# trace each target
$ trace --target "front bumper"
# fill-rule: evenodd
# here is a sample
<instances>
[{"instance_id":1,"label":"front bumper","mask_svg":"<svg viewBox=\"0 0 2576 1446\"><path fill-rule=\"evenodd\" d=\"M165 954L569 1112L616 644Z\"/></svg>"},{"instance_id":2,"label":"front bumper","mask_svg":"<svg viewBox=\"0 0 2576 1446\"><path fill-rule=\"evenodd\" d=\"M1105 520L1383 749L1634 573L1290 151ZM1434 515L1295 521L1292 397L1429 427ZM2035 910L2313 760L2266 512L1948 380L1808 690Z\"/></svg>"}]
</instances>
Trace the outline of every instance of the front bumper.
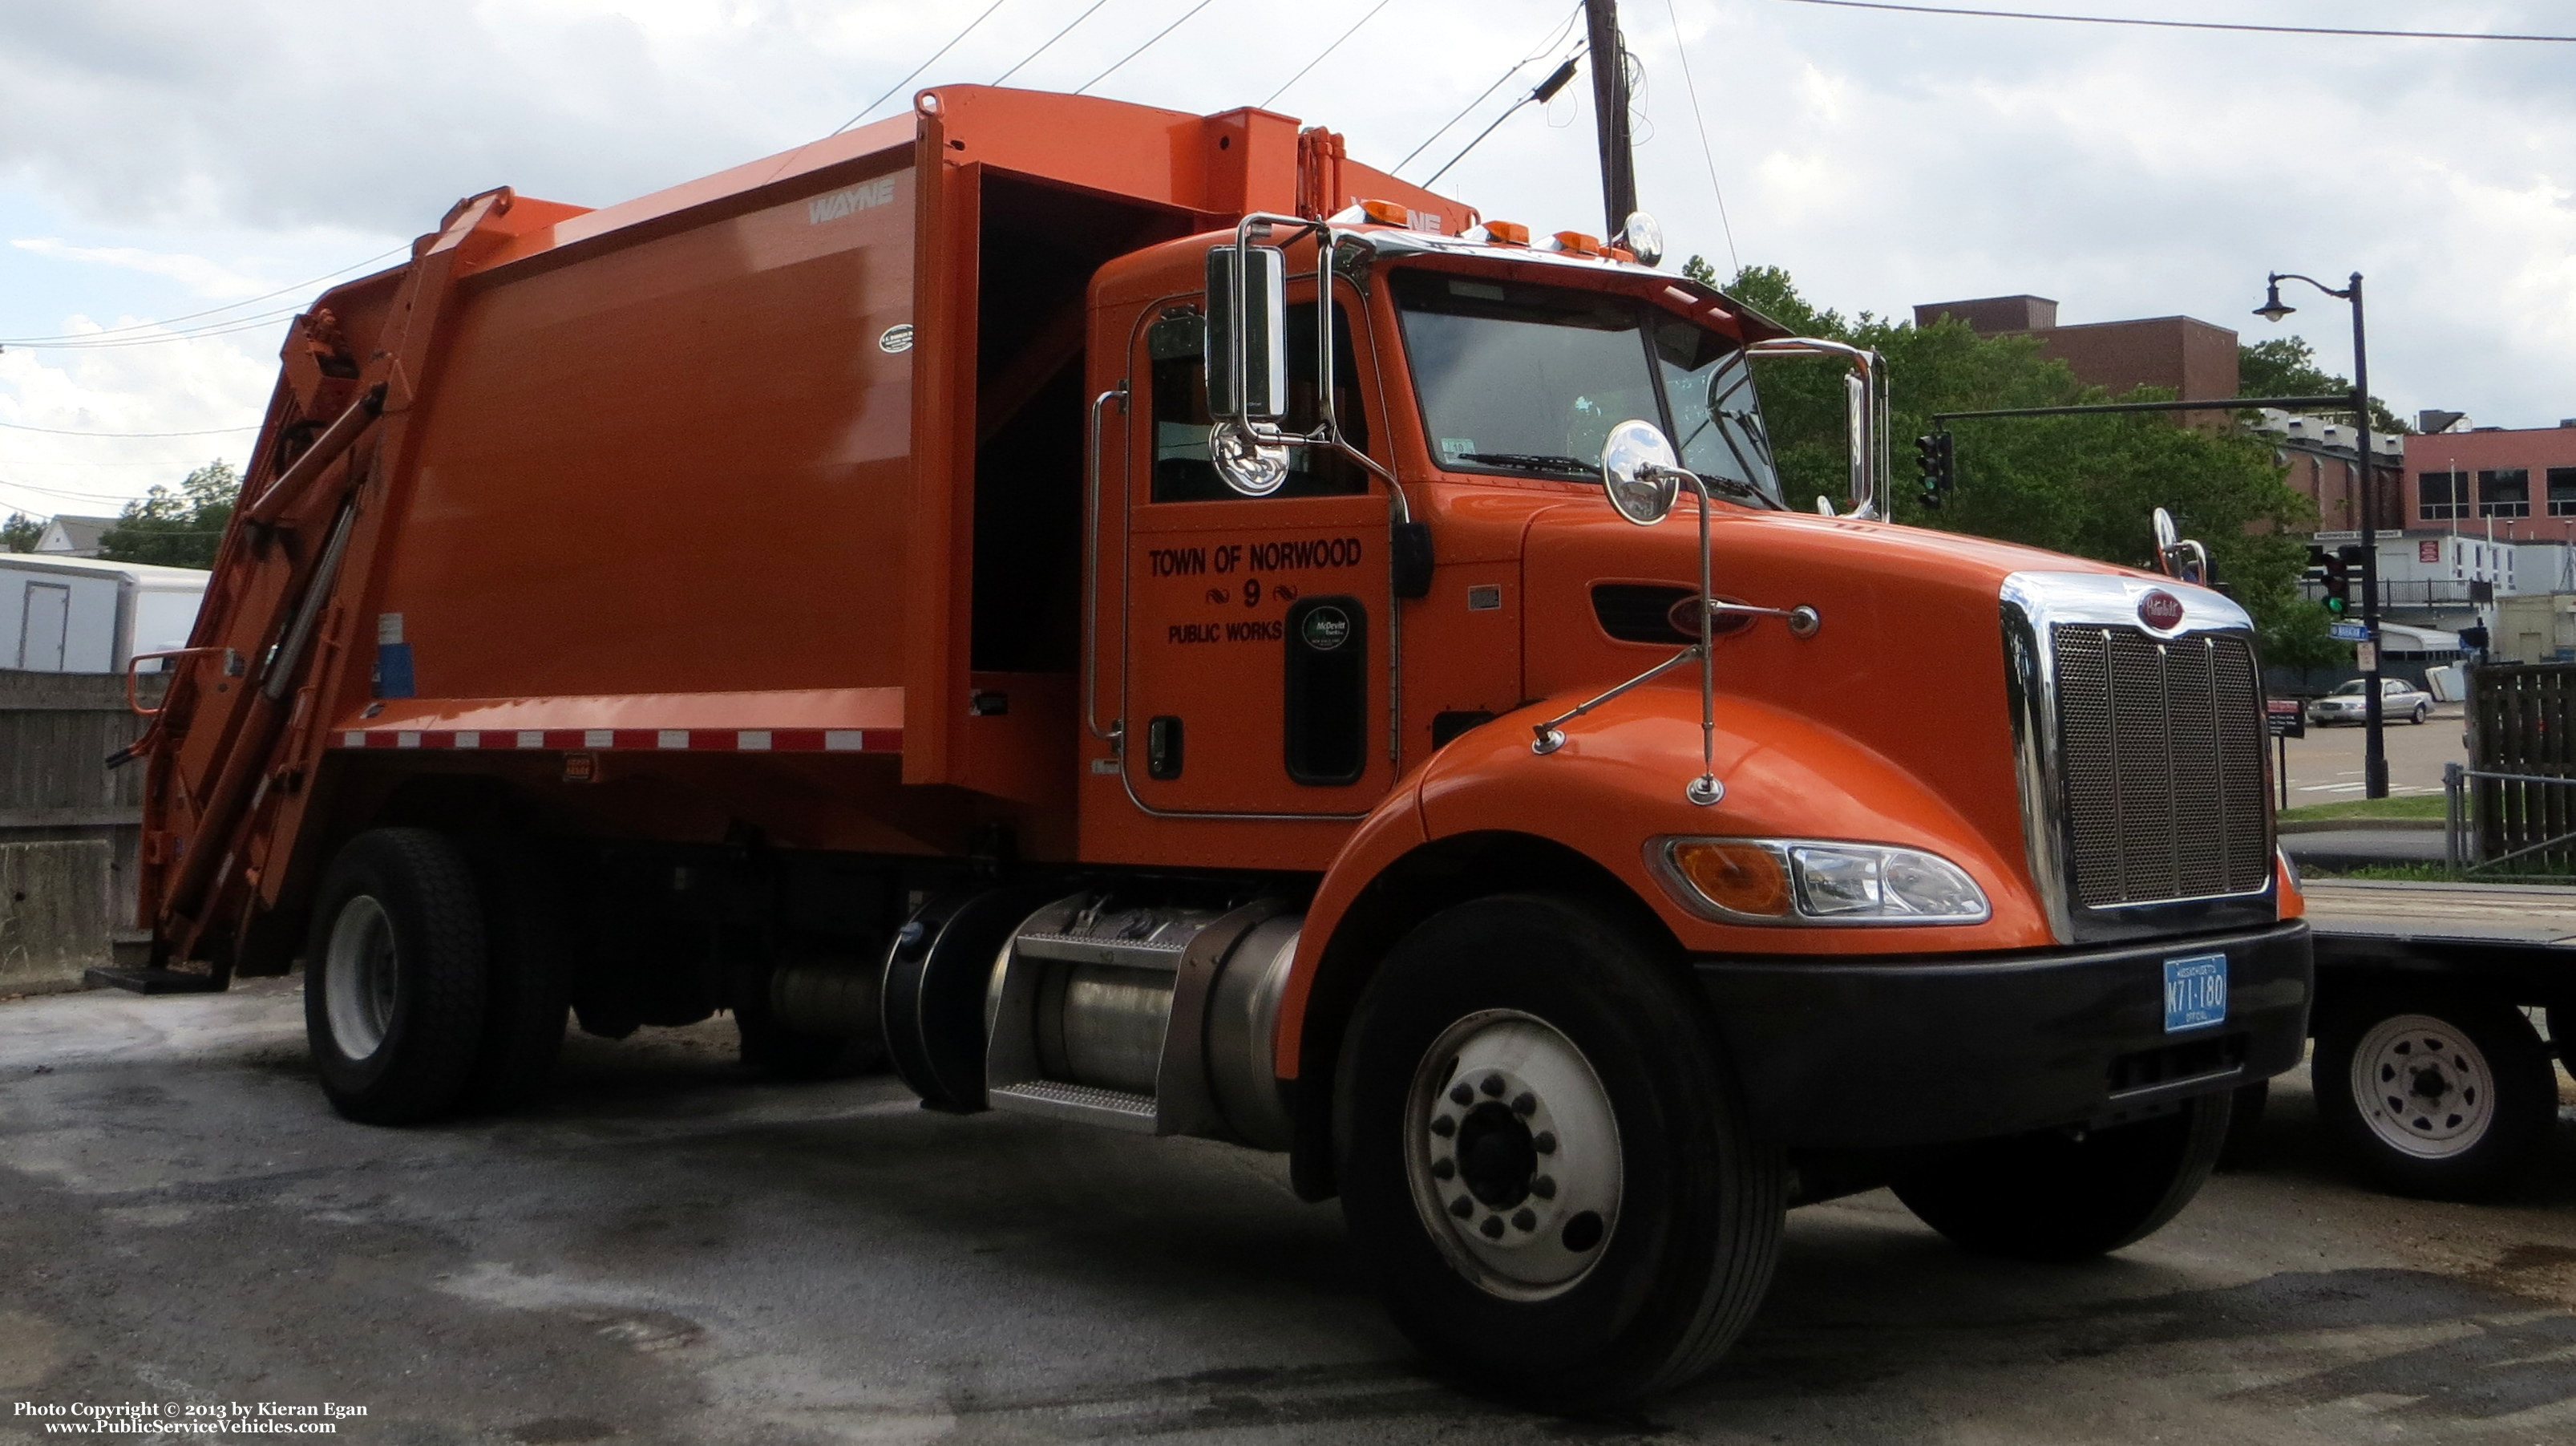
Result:
<instances>
[{"instance_id":1,"label":"front bumper","mask_svg":"<svg viewBox=\"0 0 2576 1446\"><path fill-rule=\"evenodd\" d=\"M1870 1149L1951 1143L2064 1125L2106 1124L2178 1099L2252 1083L2294 1067L2303 1055L2313 978L2309 927L2297 919L2256 930L2099 949L1912 960L1704 959L1694 965L1745 1091L1756 1132L1795 1148ZM2229 960L2229 1009L2224 1023L2167 1035L2164 1029L2164 959L2224 950Z\"/></svg>"}]
</instances>

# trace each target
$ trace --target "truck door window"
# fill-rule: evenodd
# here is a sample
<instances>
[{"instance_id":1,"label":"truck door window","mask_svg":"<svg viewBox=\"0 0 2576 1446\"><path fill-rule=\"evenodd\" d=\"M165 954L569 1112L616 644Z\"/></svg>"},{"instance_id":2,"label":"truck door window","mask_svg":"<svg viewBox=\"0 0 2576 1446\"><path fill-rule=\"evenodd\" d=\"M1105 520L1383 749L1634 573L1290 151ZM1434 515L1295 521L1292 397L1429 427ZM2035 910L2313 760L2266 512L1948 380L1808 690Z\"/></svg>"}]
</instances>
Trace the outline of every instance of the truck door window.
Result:
<instances>
[{"instance_id":1,"label":"truck door window","mask_svg":"<svg viewBox=\"0 0 2576 1446\"><path fill-rule=\"evenodd\" d=\"M1242 499L1218 477L1206 453L1210 420L1206 405L1203 317L1194 311L1163 317L1147 333L1154 435L1151 502ZM1316 426L1316 315L1311 299L1290 304L1286 342L1291 410L1280 424L1284 430L1302 432ZM1362 494L1367 490L1367 473L1344 456L1320 447L1289 448L1290 477L1274 498ZM1335 321L1335 411L1344 437L1365 451L1368 433L1352 336L1355 324L1349 307L1341 306Z\"/></svg>"},{"instance_id":2,"label":"truck door window","mask_svg":"<svg viewBox=\"0 0 2576 1446\"><path fill-rule=\"evenodd\" d=\"M1769 443L1756 398L1751 371L1737 341L1677 317L1658 315L1654 323L1656 352L1675 427L1671 435L1684 466L1704 476L1717 476L1748 484L1777 500L1780 494Z\"/></svg>"}]
</instances>

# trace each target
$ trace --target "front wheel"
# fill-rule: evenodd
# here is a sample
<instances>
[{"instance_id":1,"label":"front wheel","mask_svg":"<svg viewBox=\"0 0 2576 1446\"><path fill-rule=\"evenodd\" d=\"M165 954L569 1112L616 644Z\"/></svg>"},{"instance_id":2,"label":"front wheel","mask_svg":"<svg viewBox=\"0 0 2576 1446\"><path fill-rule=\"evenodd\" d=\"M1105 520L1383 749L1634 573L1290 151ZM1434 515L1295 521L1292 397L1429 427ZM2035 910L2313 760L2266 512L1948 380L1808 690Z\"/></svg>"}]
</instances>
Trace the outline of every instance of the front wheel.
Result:
<instances>
[{"instance_id":1,"label":"front wheel","mask_svg":"<svg viewBox=\"0 0 2576 1446\"><path fill-rule=\"evenodd\" d=\"M1739 1334L1768 1290L1784 1215L1785 1166L1777 1149L1754 1141L1714 1031L1680 973L1629 932L1572 900L1507 895L1461 905L1426 922L1399 944L1365 994L1344 1049L1336 1096L1342 1201L1353 1238L1399 1327L1439 1365L1484 1389L1564 1409L1615 1405L1682 1383L1709 1366Z\"/></svg>"},{"instance_id":2,"label":"front wheel","mask_svg":"<svg viewBox=\"0 0 2576 1446\"><path fill-rule=\"evenodd\" d=\"M2091 1258L2139 1241L2173 1219L2205 1183L2226 1143L2233 1106L2229 1091L2186 1100L2175 1114L2103 1130L2046 1132L1977 1143L1945 1155L1895 1183L1895 1194L1918 1218L1955 1243L1978 1254L2040 1262L2069 1262Z\"/></svg>"},{"instance_id":3,"label":"front wheel","mask_svg":"<svg viewBox=\"0 0 2576 1446\"><path fill-rule=\"evenodd\" d=\"M2319 1109L2335 1134L2376 1184L2398 1193L2448 1199L2474 1199L2506 1187L2533 1168L2545 1148L2556 1118L2557 1082L2546 1048L2520 1011L2500 1002L2465 995L2389 990L2333 1007L2320 1022L2310 1072Z\"/></svg>"},{"instance_id":4,"label":"front wheel","mask_svg":"<svg viewBox=\"0 0 2576 1446\"><path fill-rule=\"evenodd\" d=\"M2412 723L2419 726L2424 724L2428 721L2431 711L2429 705L2420 703L2413 709L2411 719Z\"/></svg>"}]
</instances>

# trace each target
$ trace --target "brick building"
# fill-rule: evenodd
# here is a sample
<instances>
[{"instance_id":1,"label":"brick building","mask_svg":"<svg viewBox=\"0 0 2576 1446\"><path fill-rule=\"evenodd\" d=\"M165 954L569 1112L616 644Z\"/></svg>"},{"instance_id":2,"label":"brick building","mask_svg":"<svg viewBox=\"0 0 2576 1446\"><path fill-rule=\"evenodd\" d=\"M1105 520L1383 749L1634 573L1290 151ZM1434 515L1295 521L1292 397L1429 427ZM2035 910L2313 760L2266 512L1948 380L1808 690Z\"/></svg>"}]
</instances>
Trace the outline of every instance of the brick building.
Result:
<instances>
[{"instance_id":1,"label":"brick building","mask_svg":"<svg viewBox=\"0 0 2576 1446\"><path fill-rule=\"evenodd\" d=\"M1919 327L1946 317L1962 320L1982 336L2026 335L2038 340L2043 355L2066 363L2079 380L2120 395L2140 386L2165 387L2181 398L2233 397L2238 386L2238 343L2235 331L2189 317L2173 316L2060 326L2057 301L2028 294L1917 305L1913 311ZM2197 425L2225 425L2224 413L2188 413L2185 419Z\"/></svg>"},{"instance_id":2,"label":"brick building","mask_svg":"<svg viewBox=\"0 0 2576 1446\"><path fill-rule=\"evenodd\" d=\"M2576 417L2553 428L2488 428L2412 435L2405 439L2404 525L2417 530L2485 532L2491 520L2497 539L2561 541L2576 540Z\"/></svg>"}]
</instances>

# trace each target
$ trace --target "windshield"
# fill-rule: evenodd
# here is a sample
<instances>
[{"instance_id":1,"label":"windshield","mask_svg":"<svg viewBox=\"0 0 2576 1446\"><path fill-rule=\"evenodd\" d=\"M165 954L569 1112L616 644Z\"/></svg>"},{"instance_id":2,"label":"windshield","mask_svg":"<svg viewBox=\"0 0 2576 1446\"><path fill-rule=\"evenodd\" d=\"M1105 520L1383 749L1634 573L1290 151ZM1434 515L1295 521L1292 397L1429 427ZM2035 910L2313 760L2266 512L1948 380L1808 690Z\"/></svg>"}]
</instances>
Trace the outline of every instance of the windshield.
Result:
<instances>
[{"instance_id":1,"label":"windshield","mask_svg":"<svg viewBox=\"0 0 2576 1446\"><path fill-rule=\"evenodd\" d=\"M2366 684L2361 680L2353 680L2339 686L2332 690L2333 695L2340 696L2364 696L2366 689Z\"/></svg>"},{"instance_id":2,"label":"windshield","mask_svg":"<svg viewBox=\"0 0 2576 1446\"><path fill-rule=\"evenodd\" d=\"M1612 427L1634 417L1654 422L1674 441L1685 467L1777 501L1779 492L1750 379L1738 342L1632 298L1405 268L1391 276L1426 429L1439 466L1460 471L1598 479L1602 448Z\"/></svg>"}]
</instances>

